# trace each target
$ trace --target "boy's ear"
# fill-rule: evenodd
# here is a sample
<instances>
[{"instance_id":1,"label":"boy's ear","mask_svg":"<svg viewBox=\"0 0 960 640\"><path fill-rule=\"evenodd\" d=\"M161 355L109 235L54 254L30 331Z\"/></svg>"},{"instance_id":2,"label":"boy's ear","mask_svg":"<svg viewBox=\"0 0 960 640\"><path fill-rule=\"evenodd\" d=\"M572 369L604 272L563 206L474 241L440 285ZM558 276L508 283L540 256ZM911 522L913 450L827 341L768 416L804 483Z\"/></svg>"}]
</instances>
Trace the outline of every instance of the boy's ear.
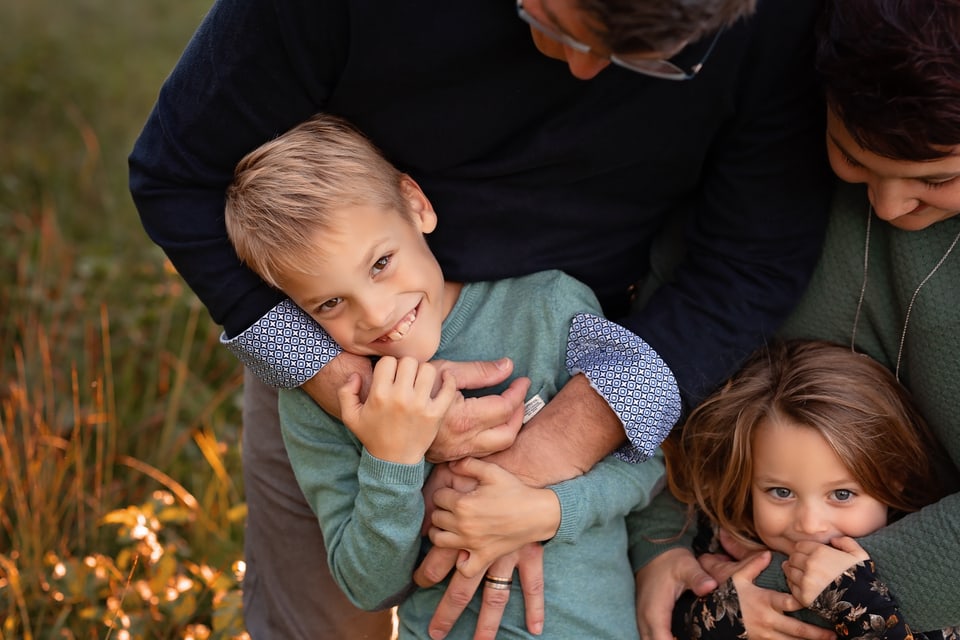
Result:
<instances>
[{"instance_id":1,"label":"boy's ear","mask_svg":"<svg viewBox=\"0 0 960 640\"><path fill-rule=\"evenodd\" d=\"M402 175L400 185L401 193L408 203L409 214L422 233L429 234L437 227L437 217L432 205L418 184L409 175Z\"/></svg>"}]
</instances>

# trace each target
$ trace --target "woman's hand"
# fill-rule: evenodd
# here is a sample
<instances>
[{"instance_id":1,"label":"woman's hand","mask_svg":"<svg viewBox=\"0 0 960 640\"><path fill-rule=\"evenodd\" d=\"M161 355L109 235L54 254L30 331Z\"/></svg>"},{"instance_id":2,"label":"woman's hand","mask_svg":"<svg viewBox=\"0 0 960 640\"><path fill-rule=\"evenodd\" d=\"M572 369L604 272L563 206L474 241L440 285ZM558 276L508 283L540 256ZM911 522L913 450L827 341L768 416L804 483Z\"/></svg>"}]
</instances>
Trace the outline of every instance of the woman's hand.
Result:
<instances>
[{"instance_id":1,"label":"woman's hand","mask_svg":"<svg viewBox=\"0 0 960 640\"><path fill-rule=\"evenodd\" d=\"M434 508L429 536L435 546L465 550L457 564L458 571L468 577L476 576L496 558L512 553L528 543L539 542L552 538L560 524L560 503L552 490L529 487L513 474L494 464L471 458L449 463L449 469L458 476L474 482L475 486L466 492L450 487L442 487L432 494Z\"/></svg>"},{"instance_id":2,"label":"woman's hand","mask_svg":"<svg viewBox=\"0 0 960 640\"><path fill-rule=\"evenodd\" d=\"M687 588L702 597L716 588L717 582L703 570L690 549L677 547L666 551L656 557L636 572L637 614L638 629L643 640L673 640L671 629L672 612L677 600Z\"/></svg>"}]
</instances>

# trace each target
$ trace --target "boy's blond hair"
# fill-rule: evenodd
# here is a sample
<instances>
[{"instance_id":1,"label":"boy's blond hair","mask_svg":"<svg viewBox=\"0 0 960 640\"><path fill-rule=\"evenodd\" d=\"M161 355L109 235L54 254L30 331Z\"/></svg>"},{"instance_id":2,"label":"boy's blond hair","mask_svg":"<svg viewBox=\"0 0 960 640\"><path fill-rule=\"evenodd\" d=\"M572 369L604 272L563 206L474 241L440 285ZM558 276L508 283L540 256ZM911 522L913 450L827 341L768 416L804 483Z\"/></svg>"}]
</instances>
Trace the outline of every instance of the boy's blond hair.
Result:
<instances>
[{"instance_id":1,"label":"boy's blond hair","mask_svg":"<svg viewBox=\"0 0 960 640\"><path fill-rule=\"evenodd\" d=\"M240 259L269 284L281 289L283 273L303 273L309 269L317 232L330 229L330 213L345 207L368 205L407 214L406 202L399 187L403 176L362 133L344 120L327 114L320 113L246 155L237 165L233 180L226 193L225 220L228 235Z\"/></svg>"}]
</instances>

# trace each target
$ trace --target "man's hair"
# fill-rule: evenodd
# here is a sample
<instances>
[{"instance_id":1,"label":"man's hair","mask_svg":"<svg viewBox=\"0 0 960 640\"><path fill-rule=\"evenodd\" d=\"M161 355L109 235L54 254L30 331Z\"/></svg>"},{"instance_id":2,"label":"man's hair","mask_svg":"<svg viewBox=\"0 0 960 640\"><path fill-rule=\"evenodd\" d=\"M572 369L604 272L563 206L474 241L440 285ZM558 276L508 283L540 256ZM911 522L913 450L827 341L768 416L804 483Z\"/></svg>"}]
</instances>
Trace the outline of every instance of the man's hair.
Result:
<instances>
[{"instance_id":1,"label":"man's hair","mask_svg":"<svg viewBox=\"0 0 960 640\"><path fill-rule=\"evenodd\" d=\"M707 34L721 29L754 12L757 0L672 0L655 2L631 0L578 0L578 7L587 17L600 41L613 52L622 53L669 50L684 41L694 42Z\"/></svg>"},{"instance_id":2,"label":"man's hair","mask_svg":"<svg viewBox=\"0 0 960 640\"><path fill-rule=\"evenodd\" d=\"M759 541L754 524L751 489L753 472L753 435L765 421L785 420L820 433L866 493L889 507L895 516L914 511L941 498L945 492L936 474L937 449L926 425L905 388L900 385L891 372L876 361L847 347L825 342L800 340L776 343L756 353L736 375L692 412L685 424L664 443L670 488L681 501L699 506L708 518L747 545L756 546Z\"/></svg>"},{"instance_id":3,"label":"man's hair","mask_svg":"<svg viewBox=\"0 0 960 640\"><path fill-rule=\"evenodd\" d=\"M317 232L330 229L330 214L345 207L368 205L407 214L406 202L400 188L402 175L364 135L344 120L321 113L250 152L237 164L233 181L226 191L225 220L228 235L240 259L269 284L280 289L282 273L301 272L308 268Z\"/></svg>"},{"instance_id":4,"label":"man's hair","mask_svg":"<svg viewBox=\"0 0 960 640\"><path fill-rule=\"evenodd\" d=\"M960 0L828 0L818 28L817 68L821 76L828 104L860 146L876 154L899 160L924 161L945 157L944 148L960 145Z\"/></svg>"}]
</instances>

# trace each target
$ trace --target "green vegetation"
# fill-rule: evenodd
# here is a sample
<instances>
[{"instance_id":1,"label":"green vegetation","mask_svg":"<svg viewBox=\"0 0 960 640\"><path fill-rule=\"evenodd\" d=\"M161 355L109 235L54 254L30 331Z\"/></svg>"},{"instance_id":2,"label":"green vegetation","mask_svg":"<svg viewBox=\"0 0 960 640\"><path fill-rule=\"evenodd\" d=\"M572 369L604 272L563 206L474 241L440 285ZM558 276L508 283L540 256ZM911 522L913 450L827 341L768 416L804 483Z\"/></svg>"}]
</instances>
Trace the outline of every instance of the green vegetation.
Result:
<instances>
[{"instance_id":1,"label":"green vegetation","mask_svg":"<svg viewBox=\"0 0 960 640\"><path fill-rule=\"evenodd\" d=\"M141 228L127 190L126 157L165 77L208 7L209 0L110 2L103 0L12 0L0 4L0 132L0 380L0 634L5 639L243 638L239 592L244 508L240 475L240 368L217 342L219 330Z\"/></svg>"}]
</instances>

